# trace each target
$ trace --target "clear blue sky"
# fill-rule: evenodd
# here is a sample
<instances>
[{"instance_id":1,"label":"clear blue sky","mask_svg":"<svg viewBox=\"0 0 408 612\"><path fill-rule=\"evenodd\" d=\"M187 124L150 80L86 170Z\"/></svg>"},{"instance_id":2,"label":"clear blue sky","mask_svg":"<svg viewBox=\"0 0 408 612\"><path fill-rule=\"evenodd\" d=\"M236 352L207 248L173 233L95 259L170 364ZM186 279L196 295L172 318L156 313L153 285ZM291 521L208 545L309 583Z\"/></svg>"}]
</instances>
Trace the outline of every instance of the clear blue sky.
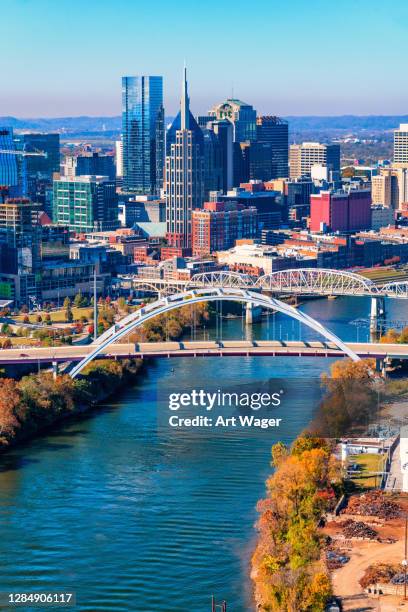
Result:
<instances>
[{"instance_id":1,"label":"clear blue sky","mask_svg":"<svg viewBox=\"0 0 408 612\"><path fill-rule=\"evenodd\" d=\"M215 103L232 95L252 104L262 113L293 114L408 114L408 1L398 0L389 3L383 0L237 0L233 1L161 0L0 0L0 76L0 115L13 115L17 117L120 114L121 75L160 74L164 76L166 113L173 114L178 103L181 75L184 57L188 66L191 106L194 113L204 112Z\"/></svg>"}]
</instances>

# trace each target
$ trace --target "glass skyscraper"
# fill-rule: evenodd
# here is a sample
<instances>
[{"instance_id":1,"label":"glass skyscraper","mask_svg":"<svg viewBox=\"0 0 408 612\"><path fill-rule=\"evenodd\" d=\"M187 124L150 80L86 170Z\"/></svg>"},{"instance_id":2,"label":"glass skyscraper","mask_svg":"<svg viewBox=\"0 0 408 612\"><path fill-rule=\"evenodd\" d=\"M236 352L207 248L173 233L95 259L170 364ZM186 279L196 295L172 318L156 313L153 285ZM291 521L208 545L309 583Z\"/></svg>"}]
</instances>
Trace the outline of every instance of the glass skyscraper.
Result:
<instances>
[{"instance_id":1,"label":"glass skyscraper","mask_svg":"<svg viewBox=\"0 0 408 612\"><path fill-rule=\"evenodd\" d=\"M164 122L163 99L163 80L161 76L135 76L122 78L123 172L123 190L141 194L157 194L162 186L163 182L164 162Z\"/></svg>"},{"instance_id":2,"label":"glass skyscraper","mask_svg":"<svg viewBox=\"0 0 408 612\"><path fill-rule=\"evenodd\" d=\"M8 187L10 196L14 196L19 195L19 172L17 156L10 152L15 150L16 148L13 137L13 132L12 128L4 127L0 127L0 185L3 186Z\"/></svg>"}]
</instances>

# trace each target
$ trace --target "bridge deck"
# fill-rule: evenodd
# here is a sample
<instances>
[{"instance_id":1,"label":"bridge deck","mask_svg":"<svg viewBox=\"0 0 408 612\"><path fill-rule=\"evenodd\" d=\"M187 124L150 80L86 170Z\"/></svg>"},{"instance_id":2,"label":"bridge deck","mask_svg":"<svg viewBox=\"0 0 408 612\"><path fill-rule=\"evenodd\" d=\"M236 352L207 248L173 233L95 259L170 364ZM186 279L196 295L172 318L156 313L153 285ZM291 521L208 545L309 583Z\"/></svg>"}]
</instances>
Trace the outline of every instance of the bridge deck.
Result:
<instances>
[{"instance_id":1,"label":"bridge deck","mask_svg":"<svg viewBox=\"0 0 408 612\"><path fill-rule=\"evenodd\" d=\"M131 344L133 343L112 344L103 351L100 357L121 358L137 357L142 358L152 357L237 356L282 356L321 357L342 357L343 353L333 344L319 341L308 342L290 341L286 342L261 340L257 341L239 340L224 341L194 341L146 343ZM20 364L80 361L92 351L93 345L83 345L79 346L43 347L36 347L5 349L0 349L0 364ZM408 345L372 343L347 343L347 345L361 357L408 359Z\"/></svg>"}]
</instances>

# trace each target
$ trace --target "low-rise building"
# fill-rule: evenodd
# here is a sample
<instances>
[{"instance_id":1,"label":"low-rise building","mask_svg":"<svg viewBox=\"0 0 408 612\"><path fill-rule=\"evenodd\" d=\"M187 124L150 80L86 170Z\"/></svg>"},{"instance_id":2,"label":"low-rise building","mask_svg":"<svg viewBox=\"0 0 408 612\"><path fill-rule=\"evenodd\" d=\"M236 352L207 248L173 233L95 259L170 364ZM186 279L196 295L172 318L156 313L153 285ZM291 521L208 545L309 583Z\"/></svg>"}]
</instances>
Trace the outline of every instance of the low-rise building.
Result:
<instances>
[{"instance_id":1,"label":"low-rise building","mask_svg":"<svg viewBox=\"0 0 408 612\"><path fill-rule=\"evenodd\" d=\"M245 207L241 204L224 202L205 202L203 209L195 209L192 214L192 248L193 256L206 257L215 251L228 249L234 245L237 239L246 238L256 238L258 234L258 213L255 207Z\"/></svg>"}]
</instances>

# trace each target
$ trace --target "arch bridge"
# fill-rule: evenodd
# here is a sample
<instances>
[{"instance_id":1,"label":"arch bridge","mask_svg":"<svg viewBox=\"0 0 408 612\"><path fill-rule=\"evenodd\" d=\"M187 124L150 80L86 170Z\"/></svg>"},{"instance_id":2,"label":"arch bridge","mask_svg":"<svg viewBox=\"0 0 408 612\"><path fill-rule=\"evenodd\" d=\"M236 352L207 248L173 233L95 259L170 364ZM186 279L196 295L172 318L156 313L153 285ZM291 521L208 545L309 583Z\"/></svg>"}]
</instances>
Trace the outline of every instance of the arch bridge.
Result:
<instances>
[{"instance_id":1,"label":"arch bridge","mask_svg":"<svg viewBox=\"0 0 408 612\"><path fill-rule=\"evenodd\" d=\"M95 358L100 354L110 345L120 340L155 316L186 306L202 302L225 301L234 301L244 303L285 314L312 329L333 344L354 361L358 361L360 357L338 337L320 323L297 309L275 298L248 289L225 287L212 287L214 288L193 289L167 297L163 297L149 304L130 314L107 330L91 345L94 349L71 370L70 374L74 378Z\"/></svg>"}]
</instances>

